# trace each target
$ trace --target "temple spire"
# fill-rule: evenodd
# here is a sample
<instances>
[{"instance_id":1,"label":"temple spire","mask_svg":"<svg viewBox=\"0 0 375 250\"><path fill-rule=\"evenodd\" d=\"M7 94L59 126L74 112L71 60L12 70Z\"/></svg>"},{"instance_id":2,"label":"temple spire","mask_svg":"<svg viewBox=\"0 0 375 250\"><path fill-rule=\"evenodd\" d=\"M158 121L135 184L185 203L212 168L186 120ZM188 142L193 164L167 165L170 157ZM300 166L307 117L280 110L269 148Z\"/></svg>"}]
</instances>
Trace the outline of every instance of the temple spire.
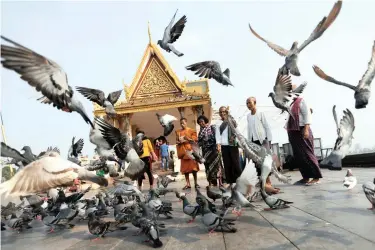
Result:
<instances>
[{"instance_id":1,"label":"temple spire","mask_svg":"<svg viewBox=\"0 0 375 250\"><path fill-rule=\"evenodd\" d=\"M148 31L149 41L150 45L152 42L150 28L150 24L148 20Z\"/></svg>"}]
</instances>

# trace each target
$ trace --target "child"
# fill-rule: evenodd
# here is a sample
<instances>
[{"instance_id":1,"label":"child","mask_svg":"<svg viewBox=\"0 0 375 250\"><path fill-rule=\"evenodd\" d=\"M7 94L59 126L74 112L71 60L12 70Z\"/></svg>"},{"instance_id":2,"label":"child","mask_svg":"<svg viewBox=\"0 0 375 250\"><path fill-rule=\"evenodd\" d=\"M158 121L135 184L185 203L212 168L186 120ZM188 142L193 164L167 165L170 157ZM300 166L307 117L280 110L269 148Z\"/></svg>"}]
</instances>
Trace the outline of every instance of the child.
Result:
<instances>
[{"instance_id":1,"label":"child","mask_svg":"<svg viewBox=\"0 0 375 250\"><path fill-rule=\"evenodd\" d=\"M168 169L169 150L169 146L167 144L165 140L163 140L161 146L160 145L161 160L162 172L167 171ZM165 164L164 162L165 160Z\"/></svg>"}]
</instances>

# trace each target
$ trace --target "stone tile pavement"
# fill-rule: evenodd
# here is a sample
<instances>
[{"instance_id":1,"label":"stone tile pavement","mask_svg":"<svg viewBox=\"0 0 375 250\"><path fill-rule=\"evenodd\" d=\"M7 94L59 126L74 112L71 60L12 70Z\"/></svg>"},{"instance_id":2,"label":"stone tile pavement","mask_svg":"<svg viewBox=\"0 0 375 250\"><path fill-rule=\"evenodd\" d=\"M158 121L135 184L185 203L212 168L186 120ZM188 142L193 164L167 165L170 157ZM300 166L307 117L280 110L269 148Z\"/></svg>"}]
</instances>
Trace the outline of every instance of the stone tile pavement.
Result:
<instances>
[{"instance_id":1,"label":"stone tile pavement","mask_svg":"<svg viewBox=\"0 0 375 250\"><path fill-rule=\"evenodd\" d=\"M216 233L210 237L200 221L200 217L193 223L189 224L185 222L189 219L182 211L182 205L173 194L169 194L163 199L172 201L174 210L174 218L169 220L163 219L167 226L167 231L161 237L163 244L162 249L196 250L201 249L260 249L264 250L289 249L355 249L366 250L375 249L375 213L366 209L370 206L362 190L362 183L373 180L375 173L375 168L361 169L355 168L353 172L358 179L358 184L352 191L345 190L342 184L346 171L334 171L322 170L324 177L319 185L311 186L297 186L281 184L273 178L273 183L283 191L278 197L295 202L290 209L257 212L247 208L236 223L237 233ZM6 250L10 249L71 250L98 249L117 250L148 249L152 248L151 244L143 242L147 237L143 236L131 236L138 230L130 224L128 230L110 233L104 238L97 241L91 241L94 237L87 232L87 222L78 222L75 228L50 235L46 235L47 228L38 222L32 222L33 227L30 231L18 234L9 230L1 232L1 249ZM295 171L287 173L293 177L293 182L300 179L300 173ZM176 188L181 188L185 185L183 179L170 185ZM204 194L207 182L203 179L199 179ZM194 192L187 196L192 203L195 199ZM261 206L267 207L261 200Z\"/></svg>"}]
</instances>

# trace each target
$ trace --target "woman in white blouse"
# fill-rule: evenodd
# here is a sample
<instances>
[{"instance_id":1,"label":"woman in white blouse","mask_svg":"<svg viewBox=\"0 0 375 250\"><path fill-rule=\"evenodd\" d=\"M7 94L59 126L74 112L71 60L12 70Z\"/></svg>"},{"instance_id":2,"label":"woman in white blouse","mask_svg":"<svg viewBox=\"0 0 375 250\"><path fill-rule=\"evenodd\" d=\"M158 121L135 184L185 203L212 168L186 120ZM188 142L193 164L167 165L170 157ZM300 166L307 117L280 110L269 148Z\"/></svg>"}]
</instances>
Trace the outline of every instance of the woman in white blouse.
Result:
<instances>
[{"instance_id":1,"label":"woman in white blouse","mask_svg":"<svg viewBox=\"0 0 375 250\"><path fill-rule=\"evenodd\" d=\"M291 113L294 117L290 116L286 125L286 128L288 132L289 141L292 147L294 157L297 162L300 171L303 178L295 184L304 184L309 185L318 184L319 180L322 176L317 158L314 152L314 140L311 128L310 129L311 121L311 109L307 105L305 101L302 97L298 97L294 102L291 108ZM295 89L296 85L293 85L293 89Z\"/></svg>"}]
</instances>

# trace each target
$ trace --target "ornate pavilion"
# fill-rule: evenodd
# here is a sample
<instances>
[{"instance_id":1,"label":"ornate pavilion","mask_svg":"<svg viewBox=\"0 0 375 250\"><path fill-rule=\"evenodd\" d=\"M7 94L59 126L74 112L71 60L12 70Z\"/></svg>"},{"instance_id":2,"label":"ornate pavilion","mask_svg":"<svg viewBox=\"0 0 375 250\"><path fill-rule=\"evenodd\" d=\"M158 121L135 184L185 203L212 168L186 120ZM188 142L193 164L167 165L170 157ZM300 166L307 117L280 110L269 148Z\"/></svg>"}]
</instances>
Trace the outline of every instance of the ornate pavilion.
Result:
<instances>
[{"instance_id":1,"label":"ornate pavilion","mask_svg":"<svg viewBox=\"0 0 375 250\"><path fill-rule=\"evenodd\" d=\"M115 106L117 115L113 120L107 117L103 108L94 103L94 115L102 117L123 132L127 131L130 136L134 135L137 128L143 130L150 139L157 138L163 134L163 129L156 117L157 112L162 115L167 114L172 115L179 119L174 123L176 129L180 129L179 118L183 117L187 118L189 127L195 128L199 131L196 119L201 114L205 114L210 120L212 115L212 111L208 80L203 79L192 81L180 81L164 57L161 51L155 43L151 41L150 27L148 27L149 42L146 47L140 64L132 81L129 85L124 84L125 99L119 99ZM174 145L176 141L175 134L173 131L167 138L170 145Z\"/></svg>"}]
</instances>

